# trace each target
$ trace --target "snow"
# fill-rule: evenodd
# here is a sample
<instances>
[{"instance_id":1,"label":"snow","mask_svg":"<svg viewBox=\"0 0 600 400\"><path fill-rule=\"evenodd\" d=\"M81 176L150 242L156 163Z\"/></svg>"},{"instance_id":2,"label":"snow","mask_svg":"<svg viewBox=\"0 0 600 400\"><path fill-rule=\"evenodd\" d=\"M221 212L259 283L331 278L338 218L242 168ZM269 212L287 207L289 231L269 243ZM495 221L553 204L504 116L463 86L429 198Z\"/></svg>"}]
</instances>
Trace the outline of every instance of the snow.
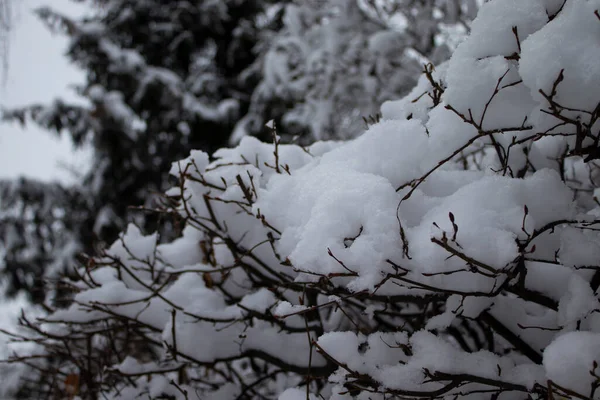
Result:
<instances>
[{"instance_id":1,"label":"snow","mask_svg":"<svg viewBox=\"0 0 600 400\"><path fill-rule=\"evenodd\" d=\"M306 390L303 390L295 388L289 388L291 389L286 389L284 392L279 395L278 400L317 400L317 397L311 394L309 394L307 398Z\"/></svg>"},{"instance_id":2,"label":"snow","mask_svg":"<svg viewBox=\"0 0 600 400\"><path fill-rule=\"evenodd\" d=\"M516 27L519 41L524 41L528 36L542 28L549 21L544 4L544 0L533 0L527 1L509 0L507 1L493 1L484 3L479 10L477 17L471 26L471 34L458 48L455 53L477 59L482 59L494 55L508 56L519 52L518 42L512 27Z\"/></svg>"},{"instance_id":3,"label":"snow","mask_svg":"<svg viewBox=\"0 0 600 400\"><path fill-rule=\"evenodd\" d=\"M501 372L503 382L532 386L537 379L543 379L542 367L515 365L507 359L500 358L488 352L480 352L469 354L461 352L451 345L428 332L422 331L414 334L410 339L404 334L375 334L366 338L366 350L363 355L359 353L359 338L352 333L329 333L319 338L319 345L329 354L344 364L352 371L372 376L386 388L419 391L434 391L445 386L441 383L429 380L424 370L437 371L450 374L473 373L491 379L498 379ZM404 345L412 355L409 357L397 350Z\"/></svg>"},{"instance_id":4,"label":"snow","mask_svg":"<svg viewBox=\"0 0 600 400\"><path fill-rule=\"evenodd\" d=\"M564 80L557 95L556 101L566 107L585 110L596 106L597 100L595 94L600 88L600 71L596 67L600 61L600 44L595 40L600 33L600 25L594 12L599 6L598 1L568 1L561 13L553 22L540 29L523 42L522 58L519 70L524 82L531 90L532 94L538 101L542 101L539 89L549 94L561 70L564 70ZM544 69L540 69L539 65L544 65Z\"/></svg>"},{"instance_id":5,"label":"snow","mask_svg":"<svg viewBox=\"0 0 600 400\"><path fill-rule=\"evenodd\" d=\"M301 305L293 305L286 301L285 301L279 303L272 314L279 318L284 318L290 315L302 312L308 310L308 307Z\"/></svg>"},{"instance_id":6,"label":"snow","mask_svg":"<svg viewBox=\"0 0 600 400\"><path fill-rule=\"evenodd\" d=\"M557 384L563 387L585 395L591 393L592 385L597 379L591 372L597 373L596 367L600 358L600 336L598 333L586 332L570 332L560 336L556 339L545 349L543 364L547 372L547 377Z\"/></svg>"},{"instance_id":7,"label":"snow","mask_svg":"<svg viewBox=\"0 0 600 400\"><path fill-rule=\"evenodd\" d=\"M256 207L265 210L277 210L280 215L264 211L265 215L277 226L286 226L279 242L279 251L289 258L297 269L327 274L337 272L347 272L333 257L327 257L328 249L342 260L352 260L346 267L359 273L366 286L373 286L379 276L377 269L384 265L385 259L393 256L389 249L394 249L393 244L399 240L396 222L388 217L394 214L399 198L391 184L386 181L369 174L355 172L323 163L307 174L297 174L294 178L274 180L268 191L263 194ZM365 229L349 248L344 249L343 238L355 236L362 227ZM289 207L281 207L285 203Z\"/></svg>"},{"instance_id":8,"label":"snow","mask_svg":"<svg viewBox=\"0 0 600 400\"><path fill-rule=\"evenodd\" d=\"M598 301L587 281L579 276L575 275L569 281L567 292L561 298L559 302L558 317L557 321L559 325L566 327L583 319L595 310L599 306ZM573 329L572 325L570 328Z\"/></svg>"}]
</instances>

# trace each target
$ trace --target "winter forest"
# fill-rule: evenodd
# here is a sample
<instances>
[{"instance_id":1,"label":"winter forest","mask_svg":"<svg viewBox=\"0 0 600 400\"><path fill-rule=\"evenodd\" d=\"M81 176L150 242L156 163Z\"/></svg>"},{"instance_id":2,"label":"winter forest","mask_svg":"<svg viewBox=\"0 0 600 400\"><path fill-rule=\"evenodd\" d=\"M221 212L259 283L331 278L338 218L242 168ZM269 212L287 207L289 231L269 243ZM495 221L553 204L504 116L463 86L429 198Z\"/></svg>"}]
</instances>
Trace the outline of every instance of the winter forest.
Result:
<instances>
[{"instance_id":1,"label":"winter forest","mask_svg":"<svg viewBox=\"0 0 600 400\"><path fill-rule=\"evenodd\" d=\"M35 11L51 32L69 38L68 59L85 73L85 83L73 87L84 103L55 102L0 110L0 121L45 127L49 135L68 135L76 145L93 148L92 165L70 186L28 179L0 180L0 276L7 298L26 292L29 302L14 327L0 327L9 342L0 367L0 399L135 400L390 400L395 399L600 400L600 0L71 0L89 3L91 14L74 20L48 6ZM10 1L0 0L0 26L5 20Z\"/></svg>"}]
</instances>

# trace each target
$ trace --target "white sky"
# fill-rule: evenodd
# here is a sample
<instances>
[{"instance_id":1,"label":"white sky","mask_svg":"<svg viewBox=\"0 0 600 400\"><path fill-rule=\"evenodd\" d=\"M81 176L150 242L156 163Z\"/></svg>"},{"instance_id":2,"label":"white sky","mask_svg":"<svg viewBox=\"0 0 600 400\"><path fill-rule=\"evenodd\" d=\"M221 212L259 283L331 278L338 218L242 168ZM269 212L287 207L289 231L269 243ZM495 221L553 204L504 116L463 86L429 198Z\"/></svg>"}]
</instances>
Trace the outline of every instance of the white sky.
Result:
<instances>
[{"instance_id":1,"label":"white sky","mask_svg":"<svg viewBox=\"0 0 600 400\"><path fill-rule=\"evenodd\" d=\"M14 28L11 32L8 76L5 85L0 85L0 105L6 107L19 106L35 103L47 103L58 97L68 100L77 100L76 95L69 88L70 84L82 82L84 77L82 72L69 64L64 56L68 39L59 34L51 34L32 12L35 8L49 4L52 8L70 16L81 16L87 9L81 4L77 4L67 0L12 0L14 14L13 23ZM65 134L60 138L31 124L24 129L18 124L0 124L0 179L22 175L47 180L73 181L74 176L65 165L81 170L86 164L88 157L86 152L75 152L69 138Z\"/></svg>"},{"instance_id":2,"label":"white sky","mask_svg":"<svg viewBox=\"0 0 600 400\"><path fill-rule=\"evenodd\" d=\"M73 91L68 88L70 84L82 82L84 78L83 73L68 64L67 60L63 55L66 49L67 39L59 35L51 35L46 27L30 11L40 6L49 4L54 8L69 16L83 15L85 7L66 0L13 0L12 4L14 8L13 29L10 39L9 67L6 85L0 85L0 106L7 107L48 102L58 97L68 100L77 100ZM73 174L60 164L72 165L80 169L86 167L89 157L85 151L74 152L70 139L65 135L60 139L48 132L40 129L31 123L23 130L19 125L0 124L0 178L11 178L21 175L47 180L58 180L66 183L73 180ZM0 302L0 326L10 330L24 303L23 298L7 303ZM4 356L3 343L6 337L0 336L0 359Z\"/></svg>"}]
</instances>

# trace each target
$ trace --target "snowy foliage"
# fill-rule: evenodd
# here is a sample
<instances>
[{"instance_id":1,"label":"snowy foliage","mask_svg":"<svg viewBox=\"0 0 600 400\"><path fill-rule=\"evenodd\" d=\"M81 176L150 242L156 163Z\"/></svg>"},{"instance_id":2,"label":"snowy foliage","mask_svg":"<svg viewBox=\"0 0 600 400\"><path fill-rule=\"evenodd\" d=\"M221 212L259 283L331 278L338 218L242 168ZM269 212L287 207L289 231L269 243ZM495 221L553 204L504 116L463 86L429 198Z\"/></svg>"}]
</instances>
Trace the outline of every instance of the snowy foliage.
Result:
<instances>
[{"instance_id":1,"label":"snowy foliage","mask_svg":"<svg viewBox=\"0 0 600 400\"><path fill-rule=\"evenodd\" d=\"M364 130L363 118L376 120L381 102L405 95L414 85L426 62L438 63L448 58L452 47L463 37L477 10L477 2L473 0L438 0L418 1L396 0L315 0L294 2L283 9L283 28L269 41L262 63L262 80L253 93L248 114L237 124L232 140L237 143L243 136L259 131L267 120L275 118L286 135L299 135L313 139L334 139L355 137Z\"/></svg>"},{"instance_id":2,"label":"snowy foliage","mask_svg":"<svg viewBox=\"0 0 600 400\"><path fill-rule=\"evenodd\" d=\"M170 171L180 182L168 192L178 206L161 211L185 220L182 236L169 243L159 243L159 234L144 235L133 223L104 253L80 270L80 280L70 282L75 293L73 304L35 322L23 318L24 337L40 345L28 361L40 374L30 394L55 396L79 394L82 398L241 399L245 398L358 400L399 398L540 399L600 399L600 317L597 291L600 285L599 189L600 27L600 0L493 0L483 5L469 35L446 64L428 66L414 89L405 98L382 105L382 120L356 139L344 142L318 142L308 147L264 143L246 136L236 148L217 150L212 161L205 152L193 151L187 159L174 163Z\"/></svg>"}]
</instances>

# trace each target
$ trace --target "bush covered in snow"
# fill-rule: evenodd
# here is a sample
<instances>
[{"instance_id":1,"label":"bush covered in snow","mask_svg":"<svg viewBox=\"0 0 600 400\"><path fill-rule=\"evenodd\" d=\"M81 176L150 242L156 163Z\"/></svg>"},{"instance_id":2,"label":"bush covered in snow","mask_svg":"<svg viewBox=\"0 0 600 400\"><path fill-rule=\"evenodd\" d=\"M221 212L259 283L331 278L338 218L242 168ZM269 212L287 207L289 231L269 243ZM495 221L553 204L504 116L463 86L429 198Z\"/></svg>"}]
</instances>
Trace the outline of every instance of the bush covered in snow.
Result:
<instances>
[{"instance_id":1,"label":"bush covered in snow","mask_svg":"<svg viewBox=\"0 0 600 400\"><path fill-rule=\"evenodd\" d=\"M495 0L483 4L468 39L459 46L448 63L428 67L409 96L382 105L383 118L354 141L318 142L308 147L263 143L246 136L237 148L217 150L213 160L199 150L171 167L179 182L168 193L179 205L160 211L172 215L184 226L180 237L171 243L158 244L158 234L145 235L132 224L107 251L80 270L81 280L72 283L74 304L37 321L21 320L28 331L19 338L37 342L35 353L15 354L14 362L28 362L35 382L21 388L26 395L130 399L362 399L420 398L523 399L600 399L600 317L597 291L600 285L600 204L597 198L600 150L600 0Z\"/></svg>"}]
</instances>

